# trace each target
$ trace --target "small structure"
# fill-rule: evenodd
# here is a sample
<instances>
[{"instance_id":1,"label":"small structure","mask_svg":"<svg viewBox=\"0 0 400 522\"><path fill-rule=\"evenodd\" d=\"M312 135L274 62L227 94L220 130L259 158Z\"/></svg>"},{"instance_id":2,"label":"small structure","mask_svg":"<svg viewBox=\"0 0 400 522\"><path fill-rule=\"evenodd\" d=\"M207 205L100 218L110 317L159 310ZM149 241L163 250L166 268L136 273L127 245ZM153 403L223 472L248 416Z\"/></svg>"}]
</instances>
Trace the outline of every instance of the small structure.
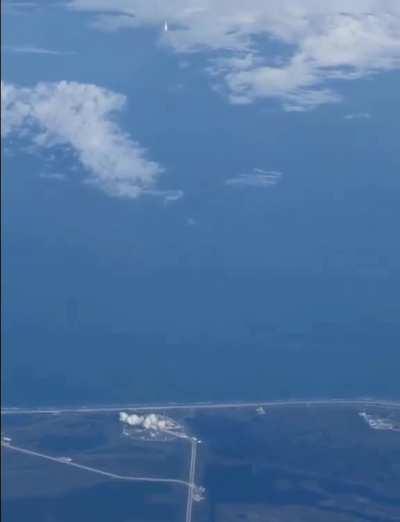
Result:
<instances>
[{"instance_id":1,"label":"small structure","mask_svg":"<svg viewBox=\"0 0 400 522\"><path fill-rule=\"evenodd\" d=\"M197 502L198 502L204 499L205 488L201 486L194 486L193 489L193 500Z\"/></svg>"},{"instance_id":2,"label":"small structure","mask_svg":"<svg viewBox=\"0 0 400 522\"><path fill-rule=\"evenodd\" d=\"M67 463L71 463L72 461L73 460L69 457L60 457L59 460L60 462Z\"/></svg>"},{"instance_id":3,"label":"small structure","mask_svg":"<svg viewBox=\"0 0 400 522\"><path fill-rule=\"evenodd\" d=\"M363 418L365 422L369 425L370 428L377 430L386 430L399 431L399 428L392 422L388 419L381 418L379 417L375 417L365 412L359 412L359 416Z\"/></svg>"}]
</instances>

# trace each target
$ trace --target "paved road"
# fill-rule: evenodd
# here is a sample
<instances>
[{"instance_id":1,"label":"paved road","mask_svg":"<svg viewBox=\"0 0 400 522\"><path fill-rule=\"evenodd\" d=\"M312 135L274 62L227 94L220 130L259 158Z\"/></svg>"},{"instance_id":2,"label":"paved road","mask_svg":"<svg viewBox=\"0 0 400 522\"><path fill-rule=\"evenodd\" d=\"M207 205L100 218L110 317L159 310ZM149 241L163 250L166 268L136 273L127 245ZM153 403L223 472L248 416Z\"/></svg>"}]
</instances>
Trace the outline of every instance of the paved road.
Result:
<instances>
[{"instance_id":1,"label":"paved road","mask_svg":"<svg viewBox=\"0 0 400 522\"><path fill-rule=\"evenodd\" d=\"M191 452L188 482L193 486L188 488L188 492L186 512L186 522L191 522L192 515L193 499L193 492L195 485L195 477L197 454L197 442L195 439L191 439Z\"/></svg>"},{"instance_id":2,"label":"paved road","mask_svg":"<svg viewBox=\"0 0 400 522\"><path fill-rule=\"evenodd\" d=\"M46 414L59 414L66 413L77 414L100 413L109 413L118 412L122 410L147 411L158 411L192 409L214 409L237 408L255 408L260 406L267 407L300 407L309 405L312 406L339 406L368 407L368 406L397 408L400 409L400 401L396 401L373 399L322 399L275 401L241 402L231 402L199 403L155 405L125 405L98 407L60 408L56 409L48 408L1 408L1 415Z\"/></svg>"},{"instance_id":3,"label":"paved road","mask_svg":"<svg viewBox=\"0 0 400 522\"><path fill-rule=\"evenodd\" d=\"M81 464L71 461L65 460L65 457L55 457L24 448L13 445L9 443L2 442L1 445L4 448L28 455L37 457L61 464L87 471L108 477L108 478L129 481L141 482L160 483L183 485L183 486L188 487L188 491L192 491L192 484L183 480L175 479L152 477L130 476L116 474Z\"/></svg>"},{"instance_id":4,"label":"paved road","mask_svg":"<svg viewBox=\"0 0 400 522\"><path fill-rule=\"evenodd\" d=\"M192 409L219 409L232 408L283 407L328 406L343 406L363 408L367 407L400 408L400 402L396 401L373 399L322 399L275 401L241 402L229 402L176 404L158 405L119 405L107 407L101 407L61 408L57 409L45 408L41 409L11 408L5 408L1 410L1 415L48 414L59 414L68 413L75 414L108 413L118 412L122 410L149 411L158 411ZM191 522L195 477L197 453L197 441L190 439L191 445L191 454L188 481L177 479L150 477L127 476L111 473L60 458L54 457L13 445L7 442L2 442L3 447L26 454L38 457L105 476L112 479L124 480L140 482L163 483L182 485L188 488L188 493L186 513L186 522Z\"/></svg>"}]
</instances>

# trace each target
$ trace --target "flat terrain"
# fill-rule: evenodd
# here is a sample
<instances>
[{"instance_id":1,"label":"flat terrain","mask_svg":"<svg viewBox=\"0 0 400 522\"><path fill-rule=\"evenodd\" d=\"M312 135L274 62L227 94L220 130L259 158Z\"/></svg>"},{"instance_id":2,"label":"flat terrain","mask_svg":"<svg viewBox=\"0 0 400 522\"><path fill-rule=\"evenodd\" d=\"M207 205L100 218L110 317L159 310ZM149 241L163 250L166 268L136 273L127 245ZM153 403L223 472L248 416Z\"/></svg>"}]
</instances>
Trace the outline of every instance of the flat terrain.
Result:
<instances>
[{"instance_id":1,"label":"flat terrain","mask_svg":"<svg viewBox=\"0 0 400 522\"><path fill-rule=\"evenodd\" d=\"M217 407L170 407L168 414L184 426L187 434L202 440L197 446L197 468L193 470L190 445L183 438L165 441L146 440L124 435L116 411L98 411L78 413L3 415L3 434L12 439L11 444L58 458L66 457L77 463L115 474L178 480L184 484L127 482L111 478L4 448L3 489L5 521L19 521L27 517L32 521L63 520L164 521L184 521L187 517L188 488L184 485L194 470L194 482L206 488L205 499L191 505L191 520L201 522L271 521L276 522L400 522L400 432L395 430L400 423L400 410L396 404L329 404L311 403L306 404L265 406L263 411L253 406ZM373 429L359 414L362 410L373 417L386 420L394 429Z\"/></svg>"},{"instance_id":2,"label":"flat terrain","mask_svg":"<svg viewBox=\"0 0 400 522\"><path fill-rule=\"evenodd\" d=\"M360 410L355 408L311 406L299 408L269 408L263 415L250 410L226 410L222 412L209 411L197 414L192 421L192 427L204 441L203 453L200 457L204 484L207 490L207 500L202 506L204 520L215 522L235 521L318 522L391 522L400 520L400 431L373 430L358 414ZM394 423L399 422L399 410L370 407L367 412L390 419Z\"/></svg>"}]
</instances>

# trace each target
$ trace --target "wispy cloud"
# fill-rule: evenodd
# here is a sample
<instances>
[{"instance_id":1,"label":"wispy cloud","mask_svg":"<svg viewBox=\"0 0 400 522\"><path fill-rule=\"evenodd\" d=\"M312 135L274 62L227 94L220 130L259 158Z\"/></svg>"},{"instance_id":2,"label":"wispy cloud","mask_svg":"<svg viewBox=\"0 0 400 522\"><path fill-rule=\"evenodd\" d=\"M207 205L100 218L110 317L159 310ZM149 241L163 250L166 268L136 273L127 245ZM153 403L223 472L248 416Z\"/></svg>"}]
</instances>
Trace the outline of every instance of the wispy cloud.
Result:
<instances>
[{"instance_id":1,"label":"wispy cloud","mask_svg":"<svg viewBox=\"0 0 400 522\"><path fill-rule=\"evenodd\" d=\"M38 3L36 2L22 1L13 0L15 1L6 1L2 2L3 5L9 7L16 7L33 8L38 6Z\"/></svg>"},{"instance_id":2,"label":"wispy cloud","mask_svg":"<svg viewBox=\"0 0 400 522\"><path fill-rule=\"evenodd\" d=\"M71 151L87 172L86 181L98 187L109 195L124 198L135 198L154 189L155 182L164 169L157 163L149 159L146 151L117 125L115 116L123 109L126 101L125 96L95 85L61 81L57 83L40 83L31 88L2 83L2 136L7 137L22 137L38 149L49 149L55 146L62 146ZM168 199L177 197L175 192L164 196Z\"/></svg>"},{"instance_id":3,"label":"wispy cloud","mask_svg":"<svg viewBox=\"0 0 400 522\"><path fill-rule=\"evenodd\" d=\"M371 119L372 117L372 115L370 113L366 112L361 112L359 113L353 113L345 115L344 118L347 120L354 120Z\"/></svg>"},{"instance_id":4,"label":"wispy cloud","mask_svg":"<svg viewBox=\"0 0 400 522\"><path fill-rule=\"evenodd\" d=\"M70 55L74 55L74 52L57 50L38 47L32 46L5 46L4 48L6 52L14 53L19 54L27 54L48 55L59 56Z\"/></svg>"},{"instance_id":5,"label":"wispy cloud","mask_svg":"<svg viewBox=\"0 0 400 522\"><path fill-rule=\"evenodd\" d=\"M43 179L49 180L60 181L65 181L66 179L66 175L61 173L54 172L50 172L48 173L44 172L39 174L39 177Z\"/></svg>"},{"instance_id":6,"label":"wispy cloud","mask_svg":"<svg viewBox=\"0 0 400 522\"><path fill-rule=\"evenodd\" d=\"M282 173L278 171L266 171L261 169L255 168L251 173L243 174L227 179L225 182L226 185L234 187L259 187L263 188L270 187L278 183L282 175Z\"/></svg>"},{"instance_id":7,"label":"wispy cloud","mask_svg":"<svg viewBox=\"0 0 400 522\"><path fill-rule=\"evenodd\" d=\"M400 2L396 0L338 0L322 3L317 0L283 0L279 2L230 0L197 0L194 8L185 0L113 0L69 0L69 6L74 9L90 11L95 14L98 28L110 30L143 26L158 27L164 44L187 57L192 53L209 51L212 68L208 68L224 88L231 102L244 104L263 99L277 99L287 111L307 111L324 104L340 102L339 81L349 81L400 68ZM279 43L266 52L268 40ZM168 21L169 31L163 33L164 20ZM335 79L335 88L328 84Z\"/></svg>"},{"instance_id":8,"label":"wispy cloud","mask_svg":"<svg viewBox=\"0 0 400 522\"><path fill-rule=\"evenodd\" d=\"M23 15L28 14L40 7L40 4L35 2L21 1L22 2L14 1L2 1L0 6L4 7L4 13L15 15Z\"/></svg>"},{"instance_id":9,"label":"wispy cloud","mask_svg":"<svg viewBox=\"0 0 400 522\"><path fill-rule=\"evenodd\" d=\"M15 8L36 8L39 4L36 2L23 1L19 1L13 0L15 1L2 1L1 3L4 7Z\"/></svg>"},{"instance_id":10,"label":"wispy cloud","mask_svg":"<svg viewBox=\"0 0 400 522\"><path fill-rule=\"evenodd\" d=\"M164 202L166 204L174 202L179 200L183 198L184 194L184 192L183 191L179 189L175 190L159 190L153 189L151 190L144 190L142 191L143 195L147 195L161 198Z\"/></svg>"}]
</instances>

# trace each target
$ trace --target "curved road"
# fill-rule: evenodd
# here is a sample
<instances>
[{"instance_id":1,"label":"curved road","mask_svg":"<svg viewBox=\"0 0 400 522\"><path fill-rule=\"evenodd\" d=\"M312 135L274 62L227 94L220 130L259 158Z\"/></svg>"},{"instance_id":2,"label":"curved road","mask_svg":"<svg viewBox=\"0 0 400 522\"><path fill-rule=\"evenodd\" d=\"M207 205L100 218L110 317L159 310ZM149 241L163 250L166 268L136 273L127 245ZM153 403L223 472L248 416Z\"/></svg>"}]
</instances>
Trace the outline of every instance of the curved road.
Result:
<instances>
[{"instance_id":1,"label":"curved road","mask_svg":"<svg viewBox=\"0 0 400 522\"><path fill-rule=\"evenodd\" d=\"M187 487L188 491L185 522L191 522L193 502L193 493L195 486L195 475L197 451L197 441L194 439L190 439L191 445L191 453L189 471L189 481L171 478L165 478L142 476L134 476L120 475L89 466L81 464L68 460L64 457L55 457L35 451L20 447L4 441L1 442L1 447L31 456L37 457L61 464L98 474L108 478L127 481L157 483L181 485Z\"/></svg>"},{"instance_id":2,"label":"curved road","mask_svg":"<svg viewBox=\"0 0 400 522\"><path fill-rule=\"evenodd\" d=\"M162 405L125 405L105 407L92 407L49 409L5 408L1 410L1 415L48 414L69 414L111 413L125 410L146 411L194 409L254 408L261 407L283 407L328 406L371 407L400 408L400 401L361 399L323 399L274 401L211 403L172 404ZM188 488L188 492L185 522L191 522L192 517L193 497L195 485L195 477L197 453L197 439L189 439L191 446L191 452L188 481L176 479L119 475L67 460L62 457L54 457L31 450L12 445L10 442L2 441L2 447L25 454L38 457L108 477L112 479L131 481L182 485Z\"/></svg>"},{"instance_id":3,"label":"curved road","mask_svg":"<svg viewBox=\"0 0 400 522\"><path fill-rule=\"evenodd\" d=\"M164 478L140 476L129 476L116 474L92 467L66 460L65 457L55 457L24 448L19 447L2 441L1 445L3 448L10 449L17 452L41 458L87 471L105 476L112 479L141 482L162 483L176 484L185 486L192 490L192 486L190 483L183 480L170 478Z\"/></svg>"}]
</instances>

